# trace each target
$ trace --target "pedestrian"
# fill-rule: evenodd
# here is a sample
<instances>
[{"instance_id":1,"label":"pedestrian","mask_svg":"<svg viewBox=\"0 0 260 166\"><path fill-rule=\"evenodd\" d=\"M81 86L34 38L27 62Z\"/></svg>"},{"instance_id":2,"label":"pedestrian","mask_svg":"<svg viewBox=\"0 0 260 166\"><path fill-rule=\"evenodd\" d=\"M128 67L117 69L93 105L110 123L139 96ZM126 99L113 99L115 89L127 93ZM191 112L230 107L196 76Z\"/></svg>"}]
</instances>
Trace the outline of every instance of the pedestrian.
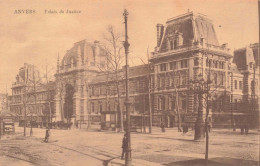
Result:
<instances>
[{"instance_id":1,"label":"pedestrian","mask_svg":"<svg viewBox=\"0 0 260 166\"><path fill-rule=\"evenodd\" d=\"M247 123L245 126L245 134L247 135L249 131L249 125Z\"/></svg>"},{"instance_id":2,"label":"pedestrian","mask_svg":"<svg viewBox=\"0 0 260 166\"><path fill-rule=\"evenodd\" d=\"M242 124L240 127L241 131L241 135L245 134L244 133L244 126Z\"/></svg>"},{"instance_id":3,"label":"pedestrian","mask_svg":"<svg viewBox=\"0 0 260 166\"><path fill-rule=\"evenodd\" d=\"M49 139L50 135L50 130L47 126L45 138L46 139L43 141L47 143Z\"/></svg>"},{"instance_id":4,"label":"pedestrian","mask_svg":"<svg viewBox=\"0 0 260 166\"><path fill-rule=\"evenodd\" d=\"M212 124L211 122L208 122L207 125L208 132L211 132Z\"/></svg>"},{"instance_id":5,"label":"pedestrian","mask_svg":"<svg viewBox=\"0 0 260 166\"><path fill-rule=\"evenodd\" d=\"M161 131L164 132L165 132L165 127L164 123L161 123Z\"/></svg>"},{"instance_id":6,"label":"pedestrian","mask_svg":"<svg viewBox=\"0 0 260 166\"><path fill-rule=\"evenodd\" d=\"M78 128L78 121L76 121L76 128Z\"/></svg>"},{"instance_id":7,"label":"pedestrian","mask_svg":"<svg viewBox=\"0 0 260 166\"><path fill-rule=\"evenodd\" d=\"M185 135L188 131L188 125L187 124L183 124L183 135Z\"/></svg>"},{"instance_id":8,"label":"pedestrian","mask_svg":"<svg viewBox=\"0 0 260 166\"><path fill-rule=\"evenodd\" d=\"M124 155L125 156L128 145L127 139L127 135L125 133L122 141L122 154L121 159L124 159Z\"/></svg>"}]
</instances>

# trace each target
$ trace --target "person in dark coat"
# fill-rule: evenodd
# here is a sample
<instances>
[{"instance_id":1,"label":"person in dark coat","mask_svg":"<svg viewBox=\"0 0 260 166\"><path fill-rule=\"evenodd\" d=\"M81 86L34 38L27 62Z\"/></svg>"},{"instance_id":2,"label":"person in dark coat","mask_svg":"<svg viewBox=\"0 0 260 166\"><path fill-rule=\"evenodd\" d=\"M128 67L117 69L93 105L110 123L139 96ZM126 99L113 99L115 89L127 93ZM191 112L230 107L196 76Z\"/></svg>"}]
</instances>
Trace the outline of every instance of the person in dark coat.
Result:
<instances>
[{"instance_id":1,"label":"person in dark coat","mask_svg":"<svg viewBox=\"0 0 260 166\"><path fill-rule=\"evenodd\" d=\"M45 137L44 142L48 142L50 135L50 129L48 128L46 129L46 133Z\"/></svg>"},{"instance_id":2,"label":"person in dark coat","mask_svg":"<svg viewBox=\"0 0 260 166\"><path fill-rule=\"evenodd\" d=\"M247 135L249 131L249 125L247 124L246 123L244 129L245 127L245 134Z\"/></svg>"},{"instance_id":3,"label":"person in dark coat","mask_svg":"<svg viewBox=\"0 0 260 166\"><path fill-rule=\"evenodd\" d=\"M124 155L125 156L128 144L127 140L127 136L125 133L122 141L122 152L121 159L124 159Z\"/></svg>"},{"instance_id":4,"label":"person in dark coat","mask_svg":"<svg viewBox=\"0 0 260 166\"><path fill-rule=\"evenodd\" d=\"M164 132L165 132L165 127L164 123L161 123L161 131Z\"/></svg>"}]
</instances>

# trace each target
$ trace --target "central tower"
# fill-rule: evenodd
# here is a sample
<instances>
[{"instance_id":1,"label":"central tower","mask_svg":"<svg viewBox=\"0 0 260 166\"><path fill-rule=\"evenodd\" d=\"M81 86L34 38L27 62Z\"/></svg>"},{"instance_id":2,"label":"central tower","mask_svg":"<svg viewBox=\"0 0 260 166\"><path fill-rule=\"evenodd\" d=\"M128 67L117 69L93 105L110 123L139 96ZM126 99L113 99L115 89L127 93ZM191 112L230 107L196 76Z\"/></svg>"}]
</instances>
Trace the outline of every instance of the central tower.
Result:
<instances>
[{"instance_id":1,"label":"central tower","mask_svg":"<svg viewBox=\"0 0 260 166\"><path fill-rule=\"evenodd\" d=\"M56 91L55 101L56 105L56 110L53 121L59 121L76 123L80 121L88 121L89 113L89 107L87 103L88 97L88 83L100 72L99 67L105 65L105 56L104 51L101 47L98 41L96 41L93 43L87 42L85 39L74 44L74 46L66 52L60 63L59 56L57 62L57 70L55 76L57 84Z\"/></svg>"}]
</instances>

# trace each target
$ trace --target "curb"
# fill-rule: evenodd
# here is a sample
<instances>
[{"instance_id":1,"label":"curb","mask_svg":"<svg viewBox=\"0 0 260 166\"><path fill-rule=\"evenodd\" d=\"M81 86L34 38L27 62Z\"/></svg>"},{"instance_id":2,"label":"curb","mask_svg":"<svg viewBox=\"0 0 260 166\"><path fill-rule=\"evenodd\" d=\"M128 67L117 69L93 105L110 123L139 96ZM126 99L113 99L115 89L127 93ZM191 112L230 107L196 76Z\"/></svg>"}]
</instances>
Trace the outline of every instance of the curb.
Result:
<instances>
[{"instance_id":1,"label":"curb","mask_svg":"<svg viewBox=\"0 0 260 166\"><path fill-rule=\"evenodd\" d=\"M149 161L138 159L132 159L132 166L163 166L159 163L149 162ZM120 158L115 158L117 159L113 159L109 161L107 166L125 166L125 160L121 160Z\"/></svg>"}]
</instances>

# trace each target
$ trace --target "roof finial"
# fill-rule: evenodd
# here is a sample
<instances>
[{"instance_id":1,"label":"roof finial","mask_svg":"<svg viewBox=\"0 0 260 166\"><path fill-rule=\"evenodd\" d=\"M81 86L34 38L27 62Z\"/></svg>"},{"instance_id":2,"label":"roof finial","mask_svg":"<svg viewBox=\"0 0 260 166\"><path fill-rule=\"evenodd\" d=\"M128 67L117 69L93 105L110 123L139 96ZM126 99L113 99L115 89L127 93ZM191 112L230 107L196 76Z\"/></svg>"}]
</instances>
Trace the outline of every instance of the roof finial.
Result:
<instances>
[{"instance_id":1,"label":"roof finial","mask_svg":"<svg viewBox=\"0 0 260 166\"><path fill-rule=\"evenodd\" d=\"M189 7L187 11L188 11L189 14L190 11Z\"/></svg>"}]
</instances>

